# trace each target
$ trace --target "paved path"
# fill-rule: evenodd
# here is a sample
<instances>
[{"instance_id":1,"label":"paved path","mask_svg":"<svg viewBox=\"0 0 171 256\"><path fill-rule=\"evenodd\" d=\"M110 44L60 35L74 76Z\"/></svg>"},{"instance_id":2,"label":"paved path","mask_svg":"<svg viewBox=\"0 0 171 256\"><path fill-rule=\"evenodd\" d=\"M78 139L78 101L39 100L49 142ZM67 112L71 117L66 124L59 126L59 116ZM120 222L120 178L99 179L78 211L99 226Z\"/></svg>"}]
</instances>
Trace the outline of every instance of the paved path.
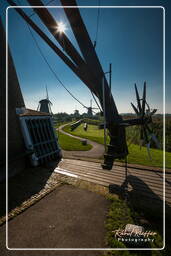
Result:
<instances>
[{"instance_id":1,"label":"paved path","mask_svg":"<svg viewBox=\"0 0 171 256\"><path fill-rule=\"evenodd\" d=\"M86 139L88 144L91 144L93 146L91 150L87 151L68 151L62 150L63 156L64 158L81 157L89 158L98 159L102 157L104 153L104 146L102 145L87 139ZM81 141L86 140L77 136L72 135L64 131L63 128L69 124L64 124L58 128L60 132L69 136L73 138L75 138Z\"/></svg>"},{"instance_id":2,"label":"paved path","mask_svg":"<svg viewBox=\"0 0 171 256\"><path fill-rule=\"evenodd\" d=\"M125 171L124 167L115 164L110 171L101 169L100 163L89 162L87 161L82 161L71 159L65 159L59 163L59 168L63 169L63 174L70 176L75 175L76 178L95 183L100 185L107 186L107 187L112 184L115 185L116 189L120 187L124 183L125 179ZM129 190L131 191L140 198L145 197L148 201L149 199L152 207L157 201L162 203L163 197L163 172L159 170L151 170L143 167L139 168L133 166L128 168L128 174ZM167 204L171 207L171 172L166 170L166 200Z\"/></svg>"},{"instance_id":3,"label":"paved path","mask_svg":"<svg viewBox=\"0 0 171 256\"><path fill-rule=\"evenodd\" d=\"M105 242L105 222L108 209L110 203L104 196L79 188L69 185L62 185L49 194L44 198L21 214L16 217L9 222L8 231L8 246L11 248L102 248L106 247ZM0 228L0 236L4 242L5 238L4 229L5 225ZM0 242L2 255L3 255L2 242ZM34 253L30 254L34 256Z\"/></svg>"}]
</instances>

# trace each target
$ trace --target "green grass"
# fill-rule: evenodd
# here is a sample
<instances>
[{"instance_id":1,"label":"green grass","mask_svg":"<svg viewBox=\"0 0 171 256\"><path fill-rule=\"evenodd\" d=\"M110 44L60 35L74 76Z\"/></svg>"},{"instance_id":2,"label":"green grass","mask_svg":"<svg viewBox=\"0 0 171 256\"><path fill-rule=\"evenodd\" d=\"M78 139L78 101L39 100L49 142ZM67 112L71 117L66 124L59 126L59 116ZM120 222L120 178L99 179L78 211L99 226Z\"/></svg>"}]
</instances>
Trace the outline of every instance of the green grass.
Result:
<instances>
[{"instance_id":1,"label":"green grass","mask_svg":"<svg viewBox=\"0 0 171 256\"><path fill-rule=\"evenodd\" d=\"M128 248L132 247L137 248L137 244L130 246L130 244L126 244L117 240L114 235L113 231L119 229L124 229L127 223L128 224L133 224L142 226L141 222L140 224L140 219L143 218L148 219L148 215L144 214L141 216L139 212L137 212L127 203L122 199L118 199L115 197L111 195L110 197L110 195L106 198L111 201L111 203L107 217L106 226L107 232L106 237L106 241L109 247L112 248ZM141 244L140 247L147 248L162 248L163 244L161 234L160 236L161 231L159 230L157 225L153 224L150 224L149 219L144 226L143 224L144 229L146 230L150 230L157 233L157 234L154 238L154 242L146 243L145 242L142 246ZM105 254L106 255L121 255L125 256L129 255L131 256L144 255L144 252L138 251L140 252L134 251L118 251L110 251ZM149 255L162 255L162 251L154 251L154 253L146 254Z\"/></svg>"},{"instance_id":2,"label":"green grass","mask_svg":"<svg viewBox=\"0 0 171 256\"><path fill-rule=\"evenodd\" d=\"M91 149L92 147L93 146L89 144L85 145L82 145L82 142L79 140L66 135L60 132L58 132L58 138L60 147L64 150L71 151L87 151Z\"/></svg>"},{"instance_id":3,"label":"green grass","mask_svg":"<svg viewBox=\"0 0 171 256\"><path fill-rule=\"evenodd\" d=\"M54 125L54 127L55 129L61 126L62 125L69 123L67 122L56 122Z\"/></svg>"},{"instance_id":4,"label":"green grass","mask_svg":"<svg viewBox=\"0 0 171 256\"><path fill-rule=\"evenodd\" d=\"M163 168L163 152L162 150L154 149L150 149L150 152L152 160L150 160L147 151L146 147L142 147L141 150L139 145L131 144L129 147L128 163L144 165L149 166L159 167ZM65 131L71 134L76 135L80 137L89 139L98 143L103 144L104 142L104 133L103 129L99 130L97 126L93 125L88 125L88 130L84 132L83 125L82 123L81 125L71 132L70 130L70 126L69 125L65 127L64 128ZM171 168L171 153L166 151L165 155L166 159L166 168ZM107 139L107 143L109 143L109 136Z\"/></svg>"},{"instance_id":5,"label":"green grass","mask_svg":"<svg viewBox=\"0 0 171 256\"><path fill-rule=\"evenodd\" d=\"M130 163L146 165L148 166L163 167L163 152L162 150L154 149L150 149L151 161L149 158L146 147L142 147L140 150L140 146L132 144L132 145L129 146L129 150L128 161ZM165 154L166 160L166 168L171 168L171 154L170 152L166 152Z\"/></svg>"},{"instance_id":6,"label":"green grass","mask_svg":"<svg viewBox=\"0 0 171 256\"><path fill-rule=\"evenodd\" d=\"M89 123L88 128L88 130L86 131L84 131L83 126L83 124L82 124L79 126L73 131L70 130L70 125L66 126L65 126L63 130L71 134L84 138L89 139L98 143L103 144L104 142L104 131L102 129L98 129L98 126L94 125L90 125ZM109 142L109 137L108 140Z\"/></svg>"}]
</instances>

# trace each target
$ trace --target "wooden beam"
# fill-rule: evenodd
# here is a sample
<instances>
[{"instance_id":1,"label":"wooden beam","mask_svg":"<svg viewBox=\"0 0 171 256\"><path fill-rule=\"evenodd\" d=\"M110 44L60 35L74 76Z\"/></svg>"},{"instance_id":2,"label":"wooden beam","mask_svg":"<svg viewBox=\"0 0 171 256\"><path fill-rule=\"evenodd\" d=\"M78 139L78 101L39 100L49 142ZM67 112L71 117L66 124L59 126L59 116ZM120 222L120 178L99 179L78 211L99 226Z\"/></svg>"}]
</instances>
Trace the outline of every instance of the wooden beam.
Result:
<instances>
[{"instance_id":1,"label":"wooden beam","mask_svg":"<svg viewBox=\"0 0 171 256\"><path fill-rule=\"evenodd\" d=\"M80 14L78 8L74 9L71 9L71 13L68 13L68 18L71 25L72 25L74 34L82 52L84 59L82 58L69 40L64 34L63 38L59 38L58 33L56 33L55 25L57 26L56 22L46 8L33 8L46 26L63 48L63 39L65 42L65 51L70 57L73 61L75 65L75 71L72 69L78 76L88 87L94 94L98 97L102 107L103 107L102 81L104 78L105 94L105 114L110 137L110 142L103 167L108 169L112 168L113 160L117 158L121 158L125 157L128 153L125 134L125 127L119 125L122 123L122 117L118 113L114 100L112 96L110 96L110 90L104 73L94 49ZM34 6L44 6L40 0L28 0L29 3ZM76 5L76 1L72 0L69 2ZM78 20L78 24L76 22L74 16L75 14ZM27 21L33 24L27 16ZM75 28L76 25L80 25L80 28ZM64 54L63 59L68 57ZM64 3L67 2L64 0L60 0ZM12 0L7 0L8 2L12 2ZM41 34L39 28L39 35ZM41 37L44 38L45 34ZM64 10L68 10L65 7ZM49 42L49 46L50 44L53 42ZM72 21L71 17L74 19ZM47 37L45 41L47 42ZM76 12L72 11L76 10ZM80 31L80 35L78 35Z\"/></svg>"},{"instance_id":2,"label":"wooden beam","mask_svg":"<svg viewBox=\"0 0 171 256\"><path fill-rule=\"evenodd\" d=\"M94 94L98 96L96 93L94 86L94 81L93 83L89 73L85 72L82 67L78 67L56 46L42 30L28 17L22 9L18 8L15 8L16 12L28 23L39 36L50 46L53 50L64 62L80 79ZM11 0L7 0L10 5L13 6L18 6Z\"/></svg>"},{"instance_id":3,"label":"wooden beam","mask_svg":"<svg viewBox=\"0 0 171 256\"><path fill-rule=\"evenodd\" d=\"M60 0L64 8L64 10L69 21L74 34L81 51L82 54L87 64L91 70L93 76L96 80L98 83L98 93L100 97L100 102L103 108L104 104L103 103L103 96L102 81L103 79L105 90L106 114L107 120L110 124L114 119L116 123L118 120L118 111L113 98L111 94L111 100L110 105L108 100L110 95L110 89L107 82L105 75L99 60L94 47L92 43L89 35L78 8L65 8L66 5L67 7L68 1L66 0ZM69 5L72 6L77 7L76 1L74 0L70 0Z\"/></svg>"},{"instance_id":4,"label":"wooden beam","mask_svg":"<svg viewBox=\"0 0 171 256\"><path fill-rule=\"evenodd\" d=\"M28 0L29 4L32 6L34 10L45 25L49 31L54 37L58 42L64 50L70 57L75 64L75 65L80 66L85 64L84 60L83 59L67 37L64 32L61 34L57 32L57 22L49 12L47 8L34 8L34 6L37 6L44 7L43 2L42 4L41 0Z\"/></svg>"}]
</instances>

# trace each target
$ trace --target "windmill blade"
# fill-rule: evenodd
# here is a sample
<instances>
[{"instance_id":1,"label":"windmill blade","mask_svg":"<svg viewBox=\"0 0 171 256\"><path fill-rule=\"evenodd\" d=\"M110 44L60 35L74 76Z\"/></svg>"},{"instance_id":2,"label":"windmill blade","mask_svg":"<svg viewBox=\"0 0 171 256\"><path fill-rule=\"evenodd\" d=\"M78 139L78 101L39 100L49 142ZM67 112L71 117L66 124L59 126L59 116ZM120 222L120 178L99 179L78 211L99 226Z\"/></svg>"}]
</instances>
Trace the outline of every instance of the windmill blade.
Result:
<instances>
[{"instance_id":1,"label":"windmill blade","mask_svg":"<svg viewBox=\"0 0 171 256\"><path fill-rule=\"evenodd\" d=\"M152 158L150 152L150 142L146 144L148 156L151 161L152 161Z\"/></svg>"},{"instance_id":2,"label":"windmill blade","mask_svg":"<svg viewBox=\"0 0 171 256\"><path fill-rule=\"evenodd\" d=\"M151 138L155 143L158 149L162 148L161 147L160 143L155 135L152 133L151 136Z\"/></svg>"},{"instance_id":3,"label":"windmill blade","mask_svg":"<svg viewBox=\"0 0 171 256\"><path fill-rule=\"evenodd\" d=\"M135 89L137 102L138 106L139 112L141 112L141 107L139 94L137 89L136 82L135 84Z\"/></svg>"},{"instance_id":4,"label":"windmill blade","mask_svg":"<svg viewBox=\"0 0 171 256\"><path fill-rule=\"evenodd\" d=\"M150 113L150 117L151 116L157 112L157 109L152 109L154 110Z\"/></svg>"},{"instance_id":5,"label":"windmill blade","mask_svg":"<svg viewBox=\"0 0 171 256\"><path fill-rule=\"evenodd\" d=\"M143 127L144 135L146 143L149 143L150 140L149 140L146 128L145 127L144 125Z\"/></svg>"},{"instance_id":6,"label":"windmill blade","mask_svg":"<svg viewBox=\"0 0 171 256\"><path fill-rule=\"evenodd\" d=\"M141 125L140 132L140 140L143 140L144 139L144 135L143 128Z\"/></svg>"},{"instance_id":7,"label":"windmill blade","mask_svg":"<svg viewBox=\"0 0 171 256\"><path fill-rule=\"evenodd\" d=\"M144 82L143 93L142 99L140 99L138 91L136 84L135 85L136 98L137 102L137 108L132 102L131 105L137 115L138 116L139 116L141 120L140 135L140 149L143 144L146 144L147 148L148 155L151 160L150 149L151 141L153 140L157 147L158 148L160 148L160 144L153 132L153 128L149 125L152 124L152 116L155 112L156 114L157 109L155 109L151 110L147 102L146 101L146 82ZM141 103L142 100L142 105Z\"/></svg>"},{"instance_id":8,"label":"windmill blade","mask_svg":"<svg viewBox=\"0 0 171 256\"><path fill-rule=\"evenodd\" d=\"M144 134L143 127L141 125L140 132L140 150L143 145L144 139Z\"/></svg>"},{"instance_id":9,"label":"windmill blade","mask_svg":"<svg viewBox=\"0 0 171 256\"><path fill-rule=\"evenodd\" d=\"M144 116L145 112L146 96L146 82L144 82L143 96L142 103L142 116Z\"/></svg>"},{"instance_id":10,"label":"windmill blade","mask_svg":"<svg viewBox=\"0 0 171 256\"><path fill-rule=\"evenodd\" d=\"M146 124L144 125L145 127L149 133L150 134L152 134L152 129L150 129L150 127Z\"/></svg>"},{"instance_id":11,"label":"windmill blade","mask_svg":"<svg viewBox=\"0 0 171 256\"><path fill-rule=\"evenodd\" d=\"M145 144L149 143L150 140L149 140L147 131L144 125L142 125L140 131L140 141L145 141Z\"/></svg>"},{"instance_id":12,"label":"windmill blade","mask_svg":"<svg viewBox=\"0 0 171 256\"><path fill-rule=\"evenodd\" d=\"M149 139L152 140L155 142L156 146L156 147L160 149L161 148L160 143L155 135L146 123L145 126L145 127L147 131L148 131L151 138Z\"/></svg>"},{"instance_id":13,"label":"windmill blade","mask_svg":"<svg viewBox=\"0 0 171 256\"><path fill-rule=\"evenodd\" d=\"M136 136L137 138L139 131L139 129L136 129L134 132L134 133L130 141L127 142L129 142L128 145L128 149L131 145L131 143L132 145Z\"/></svg>"},{"instance_id":14,"label":"windmill blade","mask_svg":"<svg viewBox=\"0 0 171 256\"><path fill-rule=\"evenodd\" d=\"M132 102L131 105L137 115L138 117L139 115L139 114L138 110Z\"/></svg>"},{"instance_id":15,"label":"windmill blade","mask_svg":"<svg viewBox=\"0 0 171 256\"><path fill-rule=\"evenodd\" d=\"M46 84L46 98L49 99L48 91L47 86Z\"/></svg>"},{"instance_id":16,"label":"windmill blade","mask_svg":"<svg viewBox=\"0 0 171 256\"><path fill-rule=\"evenodd\" d=\"M139 144L140 146L140 151L143 145L144 140L140 140Z\"/></svg>"}]
</instances>

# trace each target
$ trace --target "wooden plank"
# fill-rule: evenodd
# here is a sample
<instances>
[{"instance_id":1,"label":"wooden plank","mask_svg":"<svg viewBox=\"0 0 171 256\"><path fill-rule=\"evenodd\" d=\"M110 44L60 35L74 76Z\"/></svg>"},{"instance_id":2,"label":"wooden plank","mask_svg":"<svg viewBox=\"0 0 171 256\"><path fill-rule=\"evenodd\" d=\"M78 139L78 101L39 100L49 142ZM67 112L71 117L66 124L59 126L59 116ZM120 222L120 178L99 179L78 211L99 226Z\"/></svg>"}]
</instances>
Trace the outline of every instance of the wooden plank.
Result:
<instances>
[{"instance_id":1,"label":"wooden plank","mask_svg":"<svg viewBox=\"0 0 171 256\"><path fill-rule=\"evenodd\" d=\"M83 179L88 178L90 178L91 181L97 183L100 181L101 182L106 182L104 183L108 185L107 186L110 184L112 184L121 185L123 182L123 180L115 179L112 183L110 179L105 179L107 178L100 177L94 174L87 174L81 170L77 170L65 169L72 173L78 175ZM138 182L134 184L138 187L136 187L136 192L142 192L140 193L144 192L149 194L148 189L148 188L144 188L144 186L140 184L138 184ZM160 191L150 187L149 189L152 190L153 190L154 194L156 193L161 199L163 196L163 191ZM155 197L156 197L156 195L152 196Z\"/></svg>"},{"instance_id":2,"label":"wooden plank","mask_svg":"<svg viewBox=\"0 0 171 256\"><path fill-rule=\"evenodd\" d=\"M103 172L100 170L94 169L90 169L85 167L79 166L71 165L68 163L64 165L62 165L62 168L70 170L72 169L73 171L76 170L81 169L81 171L83 171L87 173L93 172L93 173L98 175L96 176L103 177L105 179L111 180L111 182L114 182L115 180L120 178L123 182L125 178L125 176L121 176L120 174L116 173L115 174L107 172ZM143 182L144 181L148 184L150 188L155 188L162 192L163 192L163 180L159 181L159 177L156 184L152 179L152 181L148 179L144 178L146 179L143 178ZM167 191L171 190L171 188L167 186L166 187ZM141 178L143 177L139 176L137 176Z\"/></svg>"},{"instance_id":3,"label":"wooden plank","mask_svg":"<svg viewBox=\"0 0 171 256\"><path fill-rule=\"evenodd\" d=\"M129 168L128 171L131 174L144 179L149 182L149 176L151 182L155 181L158 185L159 181L162 185L163 187L163 177L160 177L159 173L153 173L154 175L148 172L140 172L134 169L135 170L133 170ZM96 169L100 172L106 174L114 174L115 176L119 175L120 176L124 175L125 171L126 170L122 169L122 172L118 171L119 170L111 171L99 169L100 168L96 166L99 164L95 163L94 163L95 165L93 167L95 166L95 170ZM87 167L83 161L78 161L83 164L82 165L78 164L76 166L76 160L73 164L73 162L69 163L68 161L69 166L74 165L74 167L78 166L82 167L83 166ZM167 190L171 190L171 187L168 180L168 184L166 181L166 186ZM90 169L89 167L89 171L92 171L91 167ZM89 164L87 161L86 164ZM161 182L160 180L159 178L161 178ZM147 176L147 180L146 178ZM93 170L94 172L94 169ZM171 175L170 176L171 178Z\"/></svg>"},{"instance_id":4,"label":"wooden plank","mask_svg":"<svg viewBox=\"0 0 171 256\"><path fill-rule=\"evenodd\" d=\"M124 182L125 178L125 172L124 167L116 167L110 171L100 169L99 163L95 163L91 162L76 160L71 160L65 159L60 163L60 167L69 171L77 175L80 179L84 180L101 185L108 186L110 184L114 184L120 186ZM143 196L154 199L159 201L163 199L163 184L162 171L160 176L155 171L143 170L132 169L128 169L130 175L135 176L134 184L135 193L140 194ZM166 194L166 201L171 203L171 193ZM171 187L166 183L166 191L171 191ZM140 178L144 184L140 181L135 179Z\"/></svg>"},{"instance_id":5,"label":"wooden plank","mask_svg":"<svg viewBox=\"0 0 171 256\"><path fill-rule=\"evenodd\" d=\"M101 167L102 166L98 163L95 163L83 161L78 160L78 163L77 160L71 161L72 162L68 161L65 161L75 166L77 165L81 166L90 167L97 169L101 171L107 172L114 173L121 171L125 171L124 167L118 166L113 167L112 170L108 171L110 170L104 170L100 169ZM139 170L132 168L128 167L129 172L130 170L136 173L137 174L143 173L143 175L146 175L150 177L154 176L155 177L157 176L157 172L156 171L148 170ZM163 174L162 171L161 174ZM170 177L171 179L171 174Z\"/></svg>"}]
</instances>

